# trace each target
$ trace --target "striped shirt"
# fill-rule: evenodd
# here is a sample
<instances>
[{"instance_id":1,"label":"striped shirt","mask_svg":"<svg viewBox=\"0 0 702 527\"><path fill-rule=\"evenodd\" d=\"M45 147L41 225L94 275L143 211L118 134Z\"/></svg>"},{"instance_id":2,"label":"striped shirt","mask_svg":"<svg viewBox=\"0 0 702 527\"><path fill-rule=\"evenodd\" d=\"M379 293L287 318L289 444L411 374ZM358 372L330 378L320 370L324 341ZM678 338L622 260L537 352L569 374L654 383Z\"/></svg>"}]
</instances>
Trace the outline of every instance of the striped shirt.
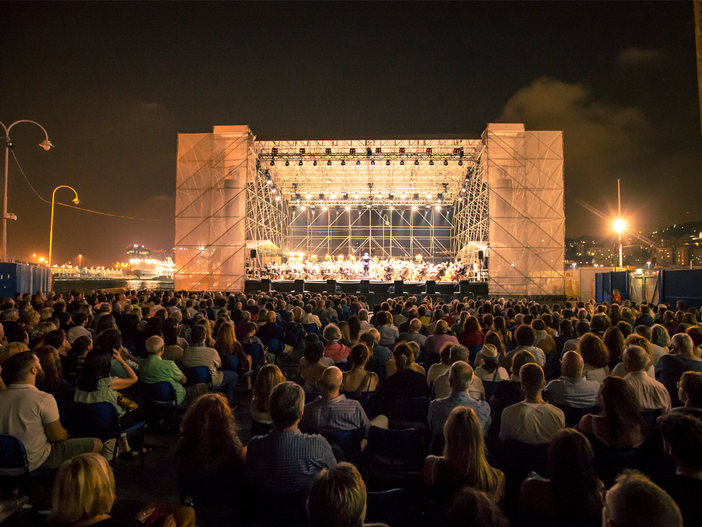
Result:
<instances>
[{"instance_id":1,"label":"striped shirt","mask_svg":"<svg viewBox=\"0 0 702 527\"><path fill-rule=\"evenodd\" d=\"M320 433L332 433L338 431L364 429L368 430L370 426L369 420L363 408L358 401L348 399L342 394L330 400L325 400L321 397L306 405L300 424L302 430Z\"/></svg>"},{"instance_id":2,"label":"striped shirt","mask_svg":"<svg viewBox=\"0 0 702 527\"><path fill-rule=\"evenodd\" d=\"M296 429L282 432L274 430L263 436L253 437L247 447L247 466L251 482L260 490L274 494L294 494L308 490L320 470L337 465L330 444L321 435L306 435Z\"/></svg>"}]
</instances>

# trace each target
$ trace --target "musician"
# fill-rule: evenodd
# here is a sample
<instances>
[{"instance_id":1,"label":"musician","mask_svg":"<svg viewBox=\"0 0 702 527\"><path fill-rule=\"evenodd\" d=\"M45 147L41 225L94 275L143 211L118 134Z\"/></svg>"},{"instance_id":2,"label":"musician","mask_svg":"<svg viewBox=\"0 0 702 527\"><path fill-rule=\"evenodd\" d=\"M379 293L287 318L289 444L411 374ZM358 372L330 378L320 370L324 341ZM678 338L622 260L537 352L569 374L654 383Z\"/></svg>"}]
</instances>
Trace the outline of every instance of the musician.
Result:
<instances>
[{"instance_id":1,"label":"musician","mask_svg":"<svg viewBox=\"0 0 702 527\"><path fill-rule=\"evenodd\" d=\"M368 252L365 252L363 257L361 257L361 259L363 267L363 278L367 278L369 274L371 258Z\"/></svg>"}]
</instances>

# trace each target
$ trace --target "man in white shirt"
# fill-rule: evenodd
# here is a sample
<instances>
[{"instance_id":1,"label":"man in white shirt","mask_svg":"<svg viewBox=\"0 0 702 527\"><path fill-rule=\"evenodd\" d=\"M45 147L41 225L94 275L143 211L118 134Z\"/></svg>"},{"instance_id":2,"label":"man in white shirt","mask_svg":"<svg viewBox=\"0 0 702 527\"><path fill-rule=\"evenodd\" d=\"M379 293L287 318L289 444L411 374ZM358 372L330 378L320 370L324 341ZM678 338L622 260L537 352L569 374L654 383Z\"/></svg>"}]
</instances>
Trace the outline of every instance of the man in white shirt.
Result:
<instances>
[{"instance_id":1,"label":"man in white shirt","mask_svg":"<svg viewBox=\"0 0 702 527\"><path fill-rule=\"evenodd\" d=\"M663 384L650 377L646 372L650 358L646 350L639 346L629 346L624 350L623 361L626 374L624 378L636 392L641 410L653 410L660 409L664 415L671 411L671 401L669 393Z\"/></svg>"},{"instance_id":2,"label":"man in white shirt","mask_svg":"<svg viewBox=\"0 0 702 527\"><path fill-rule=\"evenodd\" d=\"M565 417L562 410L544 401L542 397L542 391L545 385L544 373L540 365L529 363L523 365L520 371L520 382L526 400L503 409L500 432L499 436L501 441L514 440L529 444L537 445L550 443L557 433L565 427Z\"/></svg>"},{"instance_id":3,"label":"man in white shirt","mask_svg":"<svg viewBox=\"0 0 702 527\"><path fill-rule=\"evenodd\" d=\"M0 433L15 436L24 444L29 464L29 470L33 471L42 466L52 469L59 468L63 462L82 453L92 452L97 453L101 452L103 445L99 439L89 438L68 439L67 433L60 423L58 408L54 396L36 389L36 377L43 372L38 358L30 350L10 357L4 365L3 372L9 385L6 390L0 392Z\"/></svg>"},{"instance_id":4,"label":"man in white shirt","mask_svg":"<svg viewBox=\"0 0 702 527\"><path fill-rule=\"evenodd\" d=\"M217 367L221 367L221 359L215 349L206 347L204 343L206 335L206 329L200 324L194 326L191 332L191 337L192 345L185 348L183 352L183 367L190 368L200 366L207 366L210 371L213 385L216 391L222 392L229 400L230 404L234 404L233 399L234 392L238 378L238 374L233 371L218 371Z\"/></svg>"}]
</instances>

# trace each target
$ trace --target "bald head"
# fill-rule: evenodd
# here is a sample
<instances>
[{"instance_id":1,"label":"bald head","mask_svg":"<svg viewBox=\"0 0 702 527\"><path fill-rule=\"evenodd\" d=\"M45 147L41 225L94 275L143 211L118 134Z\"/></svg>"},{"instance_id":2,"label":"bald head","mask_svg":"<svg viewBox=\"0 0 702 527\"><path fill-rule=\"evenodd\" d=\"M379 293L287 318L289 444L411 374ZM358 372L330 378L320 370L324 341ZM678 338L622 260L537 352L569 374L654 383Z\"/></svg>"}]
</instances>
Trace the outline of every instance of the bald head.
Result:
<instances>
[{"instance_id":1,"label":"bald head","mask_svg":"<svg viewBox=\"0 0 702 527\"><path fill-rule=\"evenodd\" d=\"M583 376L584 361L581 355L574 351L568 351L563 356L561 363L561 376L579 378Z\"/></svg>"},{"instance_id":2,"label":"bald head","mask_svg":"<svg viewBox=\"0 0 702 527\"><path fill-rule=\"evenodd\" d=\"M623 359L625 369L627 373L641 371L645 370L649 361L649 356L645 349L640 346L633 345L627 347L624 352Z\"/></svg>"},{"instance_id":3,"label":"bald head","mask_svg":"<svg viewBox=\"0 0 702 527\"><path fill-rule=\"evenodd\" d=\"M420 328L421 330L422 325L421 321L416 318L411 320L410 325L410 330L414 332L419 332Z\"/></svg>"},{"instance_id":4,"label":"bald head","mask_svg":"<svg viewBox=\"0 0 702 527\"><path fill-rule=\"evenodd\" d=\"M472 367L464 361L458 361L453 363L450 369L449 381L453 391L458 392L467 391L472 383L474 374Z\"/></svg>"},{"instance_id":5,"label":"bald head","mask_svg":"<svg viewBox=\"0 0 702 527\"><path fill-rule=\"evenodd\" d=\"M341 371L338 367L332 366L325 369L319 382L322 391L322 395L325 400L334 398L338 396L343 380L343 375Z\"/></svg>"},{"instance_id":6,"label":"bald head","mask_svg":"<svg viewBox=\"0 0 702 527\"><path fill-rule=\"evenodd\" d=\"M446 321L442 319L438 322L437 323L435 327L435 333L438 334L446 334L448 331L448 325Z\"/></svg>"}]
</instances>

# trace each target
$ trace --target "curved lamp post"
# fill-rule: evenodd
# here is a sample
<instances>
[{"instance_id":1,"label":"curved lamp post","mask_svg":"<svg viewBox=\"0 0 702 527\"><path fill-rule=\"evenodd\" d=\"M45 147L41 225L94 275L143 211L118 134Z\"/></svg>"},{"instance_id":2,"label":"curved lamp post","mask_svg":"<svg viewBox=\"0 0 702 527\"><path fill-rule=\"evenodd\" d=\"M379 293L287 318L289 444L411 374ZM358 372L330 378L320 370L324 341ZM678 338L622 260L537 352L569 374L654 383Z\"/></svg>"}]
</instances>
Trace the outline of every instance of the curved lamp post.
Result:
<instances>
[{"instance_id":1,"label":"curved lamp post","mask_svg":"<svg viewBox=\"0 0 702 527\"><path fill-rule=\"evenodd\" d=\"M76 205L80 203L77 193L72 187L66 185L62 185L55 188L52 195L51 221L50 224L50 242L48 260L48 265L51 269L52 257L52 252L53 230L54 211L55 201L55 195L58 189L63 188L67 188L73 191L76 197L72 200Z\"/></svg>"},{"instance_id":2,"label":"curved lamp post","mask_svg":"<svg viewBox=\"0 0 702 527\"><path fill-rule=\"evenodd\" d=\"M3 205L2 230L2 261L7 261L7 252L6 248L7 236L7 221L10 217L7 211L8 181L9 157L9 151L13 146L12 142L9 135L11 128L17 124L26 122L34 124L40 127L45 132L45 140L38 144L47 151L54 146L48 139L48 134L42 125L34 121L28 120L19 120L6 127L1 121L0 124L5 132L5 159L4 182Z\"/></svg>"}]
</instances>

